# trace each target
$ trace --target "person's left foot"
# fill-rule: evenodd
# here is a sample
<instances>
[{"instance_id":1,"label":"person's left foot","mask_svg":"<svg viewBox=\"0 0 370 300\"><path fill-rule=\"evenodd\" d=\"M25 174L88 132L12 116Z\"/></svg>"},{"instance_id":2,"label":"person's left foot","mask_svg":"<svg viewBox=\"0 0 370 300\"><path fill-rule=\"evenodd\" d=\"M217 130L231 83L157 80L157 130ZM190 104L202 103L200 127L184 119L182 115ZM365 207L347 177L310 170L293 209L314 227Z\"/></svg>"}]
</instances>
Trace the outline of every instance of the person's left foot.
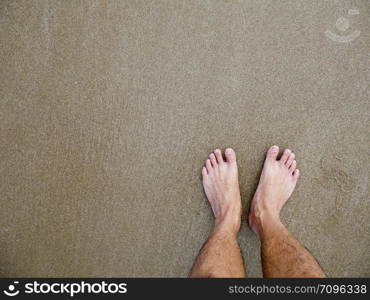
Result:
<instances>
[{"instance_id":1,"label":"person's left foot","mask_svg":"<svg viewBox=\"0 0 370 300\"><path fill-rule=\"evenodd\" d=\"M217 149L209 155L209 159L206 160L205 165L202 170L203 184L206 195L211 205L215 218L215 226L221 225L234 232L239 231L241 223L241 201L238 177L238 172L236 160L236 155L233 149L229 148L225 150L225 160L223 157L221 151Z\"/></svg>"}]
</instances>

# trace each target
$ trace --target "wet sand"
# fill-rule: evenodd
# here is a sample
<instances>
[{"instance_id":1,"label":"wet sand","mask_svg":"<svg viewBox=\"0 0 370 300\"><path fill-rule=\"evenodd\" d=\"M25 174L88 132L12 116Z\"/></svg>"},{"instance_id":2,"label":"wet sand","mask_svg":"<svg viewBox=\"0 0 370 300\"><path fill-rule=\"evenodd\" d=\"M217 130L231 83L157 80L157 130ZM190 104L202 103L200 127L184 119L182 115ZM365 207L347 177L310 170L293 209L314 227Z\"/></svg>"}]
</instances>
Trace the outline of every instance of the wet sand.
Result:
<instances>
[{"instance_id":1,"label":"wet sand","mask_svg":"<svg viewBox=\"0 0 370 300\"><path fill-rule=\"evenodd\" d=\"M329 276L370 276L369 129L369 62L369 1L282 1L244 1L48 1L1 1L0 6L0 178L1 203L0 218L0 276L187 276L193 261L212 227L213 218L201 186L200 175L202 164L210 152L216 148L234 147L238 156L242 197L246 212L256 186L266 150L272 144L291 148L296 154L301 175L297 188L284 210L283 221L316 257ZM239 237L249 276L261 276L258 241L244 221ZM361 34L350 41L334 41L324 33L328 30L342 38L358 30Z\"/></svg>"}]
</instances>

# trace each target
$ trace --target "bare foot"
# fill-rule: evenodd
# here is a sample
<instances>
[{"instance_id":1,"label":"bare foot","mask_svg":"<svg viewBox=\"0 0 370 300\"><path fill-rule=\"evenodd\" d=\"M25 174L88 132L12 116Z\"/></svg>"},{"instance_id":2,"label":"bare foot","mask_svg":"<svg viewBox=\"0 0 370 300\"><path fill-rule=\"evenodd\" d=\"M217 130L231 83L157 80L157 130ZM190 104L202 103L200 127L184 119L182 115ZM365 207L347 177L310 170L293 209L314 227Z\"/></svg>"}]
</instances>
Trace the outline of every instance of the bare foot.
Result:
<instances>
[{"instance_id":1,"label":"bare foot","mask_svg":"<svg viewBox=\"0 0 370 300\"><path fill-rule=\"evenodd\" d=\"M279 150L278 146L272 146L267 153L263 169L257 189L253 198L248 218L250 227L260 237L264 222L280 222L279 214L282 208L292 193L296 185L299 175L299 170L295 168L297 165L294 154L289 149L285 149L283 154L279 161L277 157Z\"/></svg>"},{"instance_id":2,"label":"bare foot","mask_svg":"<svg viewBox=\"0 0 370 300\"><path fill-rule=\"evenodd\" d=\"M239 231L241 222L241 201L238 177L238 172L235 151L229 148L225 150L225 160L223 157L221 151L217 149L209 155L209 159L206 160L205 165L202 170L203 184L206 195L211 205L215 218L215 227L220 226L235 233Z\"/></svg>"}]
</instances>

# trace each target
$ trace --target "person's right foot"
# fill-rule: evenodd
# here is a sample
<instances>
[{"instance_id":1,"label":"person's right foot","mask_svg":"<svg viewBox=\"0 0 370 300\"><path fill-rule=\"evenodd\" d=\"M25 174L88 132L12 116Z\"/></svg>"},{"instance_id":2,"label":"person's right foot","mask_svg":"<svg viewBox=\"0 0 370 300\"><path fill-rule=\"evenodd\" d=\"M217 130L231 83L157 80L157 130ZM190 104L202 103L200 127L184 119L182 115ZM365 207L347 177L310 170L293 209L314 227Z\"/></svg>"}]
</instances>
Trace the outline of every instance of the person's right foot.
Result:
<instances>
[{"instance_id":1,"label":"person's right foot","mask_svg":"<svg viewBox=\"0 0 370 300\"><path fill-rule=\"evenodd\" d=\"M202 170L203 184L206 195L211 205L215 218L215 225L218 226L222 224L222 228L226 228L230 231L235 233L239 231L241 223L241 199L238 178L238 173L235 150L229 148L225 150L225 160L219 148L210 154Z\"/></svg>"},{"instance_id":2,"label":"person's right foot","mask_svg":"<svg viewBox=\"0 0 370 300\"><path fill-rule=\"evenodd\" d=\"M278 146L272 146L268 151L259 183L251 204L248 220L252 230L260 237L263 223L271 221L279 221L279 217L280 211L292 193L296 185L299 174L299 170L295 168L297 165L294 154L288 149L285 150L280 160L276 160L279 150Z\"/></svg>"}]
</instances>

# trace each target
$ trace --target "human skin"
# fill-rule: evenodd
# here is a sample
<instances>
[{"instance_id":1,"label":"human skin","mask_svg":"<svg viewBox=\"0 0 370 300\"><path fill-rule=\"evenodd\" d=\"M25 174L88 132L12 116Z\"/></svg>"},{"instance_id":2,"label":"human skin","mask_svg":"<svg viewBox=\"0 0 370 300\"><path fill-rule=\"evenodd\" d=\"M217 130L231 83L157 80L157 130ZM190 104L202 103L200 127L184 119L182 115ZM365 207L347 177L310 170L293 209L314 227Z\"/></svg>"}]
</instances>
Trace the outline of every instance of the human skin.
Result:
<instances>
[{"instance_id":1,"label":"human skin","mask_svg":"<svg viewBox=\"0 0 370 300\"><path fill-rule=\"evenodd\" d=\"M261 256L263 273L264 277L326 277L318 263L312 255L286 228L280 220L280 211L293 192L300 174L294 154L291 150L285 149L281 158L277 158L280 149L276 146L272 146L267 152L263 169L257 189L252 201L248 218L250 227L261 240ZM237 235L240 229L242 209L238 177L238 171L235 150L227 148L223 157L221 150L217 149L209 155L202 170L203 184L206 195L215 217L215 224L211 233L198 254L190 273L190 277L245 277L246 273L239 245L237 241Z\"/></svg>"}]
</instances>

